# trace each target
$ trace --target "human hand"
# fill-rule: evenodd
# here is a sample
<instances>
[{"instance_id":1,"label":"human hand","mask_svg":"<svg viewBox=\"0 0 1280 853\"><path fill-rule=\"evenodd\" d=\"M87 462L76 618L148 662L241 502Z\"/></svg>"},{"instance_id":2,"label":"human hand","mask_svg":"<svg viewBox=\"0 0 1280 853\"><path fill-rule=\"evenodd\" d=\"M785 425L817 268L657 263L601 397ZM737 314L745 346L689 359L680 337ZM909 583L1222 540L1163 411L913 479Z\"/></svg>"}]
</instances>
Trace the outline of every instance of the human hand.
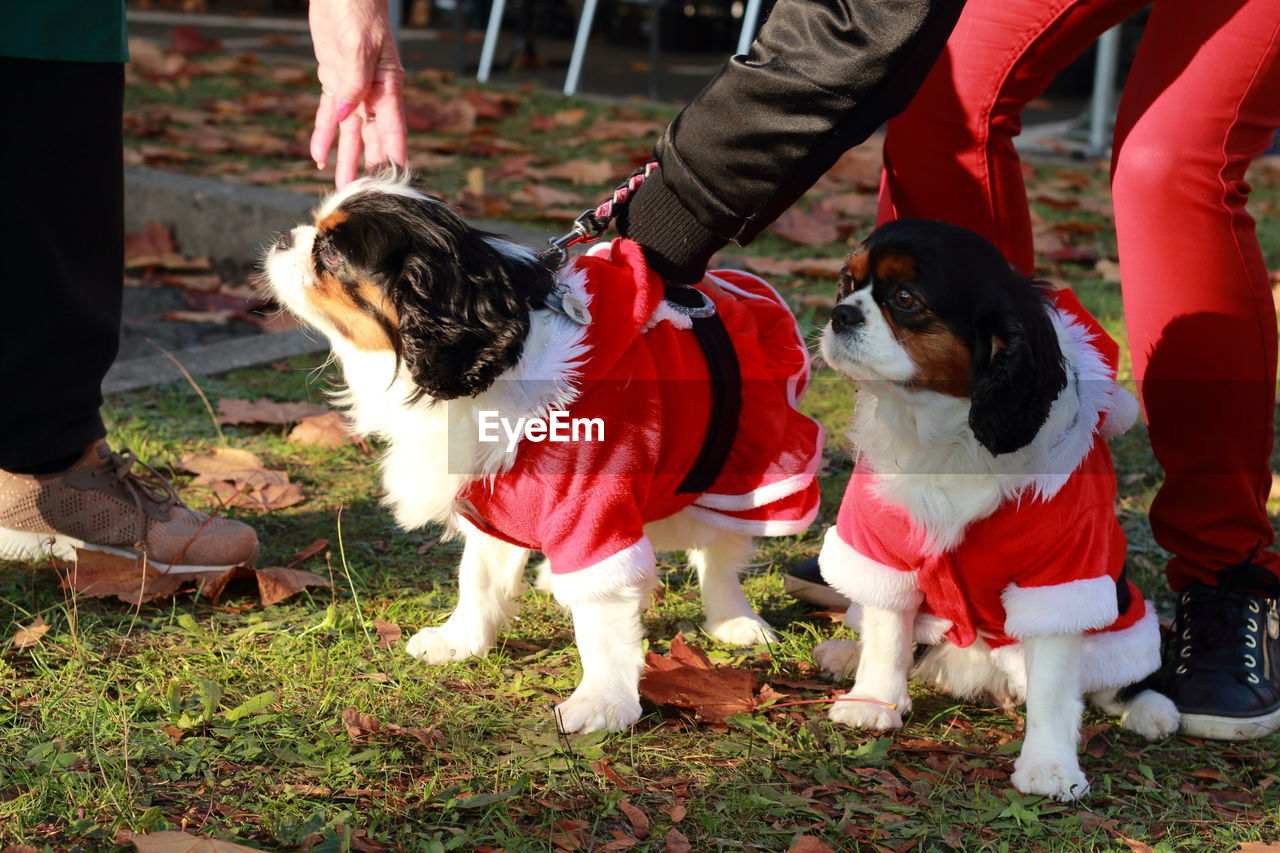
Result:
<instances>
[{"instance_id":1,"label":"human hand","mask_svg":"<svg viewBox=\"0 0 1280 853\"><path fill-rule=\"evenodd\" d=\"M356 177L363 148L366 168L389 160L403 167L407 153L403 97L404 74L389 21L386 0L310 0L309 21L322 91L309 150L319 169L326 166L335 135L339 138L334 181L339 189Z\"/></svg>"}]
</instances>

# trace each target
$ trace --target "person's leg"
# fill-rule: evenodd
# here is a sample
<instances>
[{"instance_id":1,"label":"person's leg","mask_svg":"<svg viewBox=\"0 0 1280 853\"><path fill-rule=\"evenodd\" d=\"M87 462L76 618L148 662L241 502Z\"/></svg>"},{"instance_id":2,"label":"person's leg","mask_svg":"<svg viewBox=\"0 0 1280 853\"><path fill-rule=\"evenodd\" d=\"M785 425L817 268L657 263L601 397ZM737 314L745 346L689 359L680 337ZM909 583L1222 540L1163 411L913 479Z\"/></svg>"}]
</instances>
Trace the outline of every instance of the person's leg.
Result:
<instances>
[{"instance_id":1,"label":"person's leg","mask_svg":"<svg viewBox=\"0 0 1280 853\"><path fill-rule=\"evenodd\" d=\"M1028 275L1034 272L1032 233L1021 163L1012 141L1021 131L1021 111L1028 101L1041 95L1051 80L1103 32L1148 3L1144 0L969 0L943 54L908 109L888 123L879 222L908 217L936 219L967 227L992 241L1019 270Z\"/></svg>"},{"instance_id":2,"label":"person's leg","mask_svg":"<svg viewBox=\"0 0 1280 853\"><path fill-rule=\"evenodd\" d=\"M152 571L204 571L251 563L259 553L256 533L245 524L188 510L159 476L141 474L132 454L112 452L103 439L100 385L118 349L123 279L123 165L122 148L123 66L118 63L53 62L0 58L0 73L11 88L10 113L21 118L0 134L0 162L7 164L7 204L0 208L0 245L5 250L0 282L5 301L0 321L0 559L34 560L50 554L70 561L80 548L147 557Z\"/></svg>"},{"instance_id":3,"label":"person's leg","mask_svg":"<svg viewBox=\"0 0 1280 853\"><path fill-rule=\"evenodd\" d=\"M1191 731L1202 736L1235 738L1260 735L1280 727L1280 679L1268 661L1280 648L1266 627L1274 619L1280 556L1267 549L1275 539L1265 505L1269 491L1277 360L1276 318L1268 273L1245 202L1250 189L1243 176L1250 161L1266 149L1280 121L1280 0L1158 0L1126 86L1117 122L1113 186L1126 319L1133 362L1149 424L1152 446L1166 476L1150 511L1155 539L1174 555L1167 568L1170 585L1180 592L1169 689Z\"/></svg>"},{"instance_id":4,"label":"person's leg","mask_svg":"<svg viewBox=\"0 0 1280 853\"><path fill-rule=\"evenodd\" d=\"M0 209L0 243L5 247L2 271L6 310L0 313L0 425L0 469L33 471L63 462L64 469L105 432L99 414L101 381L117 352L120 325L123 265L123 197L122 142L123 66L117 63L55 62L0 58L0 68L12 92L11 113L24 118L0 134L0 161L8 164L5 182L9 202Z\"/></svg>"}]
</instances>

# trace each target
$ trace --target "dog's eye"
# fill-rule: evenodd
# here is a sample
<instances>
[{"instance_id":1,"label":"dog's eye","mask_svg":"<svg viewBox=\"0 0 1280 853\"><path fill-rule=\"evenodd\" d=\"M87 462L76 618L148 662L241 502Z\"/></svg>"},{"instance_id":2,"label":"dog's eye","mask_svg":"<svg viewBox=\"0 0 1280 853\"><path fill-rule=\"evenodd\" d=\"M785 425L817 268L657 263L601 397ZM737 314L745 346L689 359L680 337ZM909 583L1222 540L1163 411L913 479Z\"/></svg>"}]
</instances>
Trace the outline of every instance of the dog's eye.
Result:
<instances>
[{"instance_id":1,"label":"dog's eye","mask_svg":"<svg viewBox=\"0 0 1280 853\"><path fill-rule=\"evenodd\" d=\"M335 269L341 261L341 255L330 242L325 241L318 248L317 256L322 266L329 270Z\"/></svg>"},{"instance_id":2,"label":"dog's eye","mask_svg":"<svg viewBox=\"0 0 1280 853\"><path fill-rule=\"evenodd\" d=\"M903 288L898 290L894 293L892 298L895 305L900 309L904 311L915 311L921 307L921 304L907 289Z\"/></svg>"}]
</instances>

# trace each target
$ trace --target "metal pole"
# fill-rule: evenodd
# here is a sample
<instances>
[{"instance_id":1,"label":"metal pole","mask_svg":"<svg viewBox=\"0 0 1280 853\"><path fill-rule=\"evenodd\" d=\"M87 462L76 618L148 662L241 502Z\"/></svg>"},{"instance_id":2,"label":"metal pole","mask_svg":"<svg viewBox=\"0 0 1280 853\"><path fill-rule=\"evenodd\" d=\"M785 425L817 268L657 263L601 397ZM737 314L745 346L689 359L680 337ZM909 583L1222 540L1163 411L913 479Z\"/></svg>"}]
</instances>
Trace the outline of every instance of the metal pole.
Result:
<instances>
[{"instance_id":1,"label":"metal pole","mask_svg":"<svg viewBox=\"0 0 1280 853\"><path fill-rule=\"evenodd\" d=\"M572 52L571 59L563 91L566 96L573 96L577 91L581 70L598 0L585 0Z\"/></svg>"},{"instance_id":2,"label":"metal pole","mask_svg":"<svg viewBox=\"0 0 1280 853\"><path fill-rule=\"evenodd\" d=\"M737 49L737 54L742 55L748 53L756 32L761 4L762 0L747 0L744 15L743 22Z\"/></svg>"},{"instance_id":3,"label":"metal pole","mask_svg":"<svg viewBox=\"0 0 1280 853\"><path fill-rule=\"evenodd\" d=\"M505 0L493 0L491 11L487 27L477 74L477 80L483 83L489 81L493 61L505 8Z\"/></svg>"},{"instance_id":4,"label":"metal pole","mask_svg":"<svg viewBox=\"0 0 1280 853\"><path fill-rule=\"evenodd\" d=\"M1089 153L1094 156L1104 156L1109 146L1110 127L1114 106L1114 97L1116 86L1120 46L1120 24L1103 33L1098 42L1089 125Z\"/></svg>"}]
</instances>

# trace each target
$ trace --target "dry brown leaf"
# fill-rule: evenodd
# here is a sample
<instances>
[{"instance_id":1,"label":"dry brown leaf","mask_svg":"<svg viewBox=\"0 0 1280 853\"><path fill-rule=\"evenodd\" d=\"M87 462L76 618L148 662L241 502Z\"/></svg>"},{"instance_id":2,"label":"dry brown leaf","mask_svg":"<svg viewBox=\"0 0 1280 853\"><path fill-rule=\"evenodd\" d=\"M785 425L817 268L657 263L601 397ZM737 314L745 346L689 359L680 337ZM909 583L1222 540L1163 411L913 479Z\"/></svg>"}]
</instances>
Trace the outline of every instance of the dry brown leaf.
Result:
<instances>
[{"instance_id":1,"label":"dry brown leaf","mask_svg":"<svg viewBox=\"0 0 1280 853\"><path fill-rule=\"evenodd\" d=\"M621 800L618 804L619 808L626 816L631 825L634 836L638 839L643 840L649 837L651 825L649 819L643 810L626 800Z\"/></svg>"},{"instance_id":2,"label":"dry brown leaf","mask_svg":"<svg viewBox=\"0 0 1280 853\"><path fill-rule=\"evenodd\" d=\"M806 246L832 245L839 241L839 232L835 214L828 210L818 209L807 212L792 208L777 219L771 227L778 234L788 240Z\"/></svg>"},{"instance_id":3,"label":"dry brown leaf","mask_svg":"<svg viewBox=\"0 0 1280 853\"><path fill-rule=\"evenodd\" d=\"M68 564L55 561L54 566L61 571L61 586L81 594L99 598L114 596L126 603L136 606L159 598L171 596L184 587L199 584L200 576L191 574L177 575L164 574L160 566L142 564L140 560L96 551L77 549L77 561Z\"/></svg>"},{"instance_id":4,"label":"dry brown leaf","mask_svg":"<svg viewBox=\"0 0 1280 853\"><path fill-rule=\"evenodd\" d=\"M437 745L443 738L434 727L423 728L405 727L394 724L384 724L371 716L360 711L352 705L343 710L342 717L344 726L349 736L354 740L358 740L369 735L383 733L411 737L426 746Z\"/></svg>"},{"instance_id":5,"label":"dry brown leaf","mask_svg":"<svg viewBox=\"0 0 1280 853\"><path fill-rule=\"evenodd\" d=\"M13 637L13 648L17 650L23 650L31 648L39 644L51 627L38 615L32 622L25 626L20 626Z\"/></svg>"},{"instance_id":6,"label":"dry brown leaf","mask_svg":"<svg viewBox=\"0 0 1280 853\"><path fill-rule=\"evenodd\" d=\"M121 830L116 835L116 841L120 843L132 843L139 853L261 853L257 849L222 840L202 837L179 831L168 831L145 834L139 834Z\"/></svg>"},{"instance_id":7,"label":"dry brown leaf","mask_svg":"<svg viewBox=\"0 0 1280 853\"><path fill-rule=\"evenodd\" d=\"M788 259L754 256L741 258L744 265L749 271L765 277L785 275L824 278L839 278L845 269L845 261L841 258L816 258Z\"/></svg>"},{"instance_id":8,"label":"dry brown leaf","mask_svg":"<svg viewBox=\"0 0 1280 853\"><path fill-rule=\"evenodd\" d=\"M535 208L543 215L547 215L548 209L570 204L576 208L589 204L585 198L575 193L540 184L528 184L512 195L511 199L514 203Z\"/></svg>"},{"instance_id":9,"label":"dry brown leaf","mask_svg":"<svg viewBox=\"0 0 1280 853\"><path fill-rule=\"evenodd\" d=\"M379 640L378 647L381 649L388 649L396 645L402 637L402 630L398 625L379 619L375 619L374 624Z\"/></svg>"},{"instance_id":10,"label":"dry brown leaf","mask_svg":"<svg viewBox=\"0 0 1280 853\"><path fill-rule=\"evenodd\" d=\"M643 120L620 120L610 119L602 115L586 130L587 138L593 140L632 140L658 136L664 129L664 125L655 121Z\"/></svg>"},{"instance_id":11,"label":"dry brown leaf","mask_svg":"<svg viewBox=\"0 0 1280 853\"><path fill-rule=\"evenodd\" d=\"M1243 843L1235 853L1280 853L1280 842L1255 841Z\"/></svg>"},{"instance_id":12,"label":"dry brown leaf","mask_svg":"<svg viewBox=\"0 0 1280 853\"><path fill-rule=\"evenodd\" d=\"M756 674L751 671L712 664L703 651L688 644L679 632L672 641L669 656L664 657L650 651L646 657L646 668L639 685L640 693L656 703L692 710L697 720L720 722L730 715L752 711L758 705L755 698Z\"/></svg>"},{"instance_id":13,"label":"dry brown leaf","mask_svg":"<svg viewBox=\"0 0 1280 853\"><path fill-rule=\"evenodd\" d=\"M550 116L555 124L561 127L572 127L580 125L587 115L588 111L586 108L575 108L558 111Z\"/></svg>"},{"instance_id":14,"label":"dry brown leaf","mask_svg":"<svg viewBox=\"0 0 1280 853\"><path fill-rule=\"evenodd\" d=\"M329 407L307 402L277 402L262 398L252 402L246 400L231 398L220 398L218 406L220 424L287 424L330 412Z\"/></svg>"},{"instance_id":15,"label":"dry brown leaf","mask_svg":"<svg viewBox=\"0 0 1280 853\"><path fill-rule=\"evenodd\" d=\"M675 823L679 823L686 815L687 809L683 803L667 803L658 807L659 811L665 814Z\"/></svg>"},{"instance_id":16,"label":"dry brown leaf","mask_svg":"<svg viewBox=\"0 0 1280 853\"><path fill-rule=\"evenodd\" d=\"M313 556L320 553L330 546L330 541L326 538L321 538L315 540L306 547L295 554L286 565L286 568L292 568Z\"/></svg>"},{"instance_id":17,"label":"dry brown leaf","mask_svg":"<svg viewBox=\"0 0 1280 853\"><path fill-rule=\"evenodd\" d=\"M833 853L832 848L814 836L808 835L800 835L795 838L792 844L788 849L788 853Z\"/></svg>"},{"instance_id":18,"label":"dry brown leaf","mask_svg":"<svg viewBox=\"0 0 1280 853\"><path fill-rule=\"evenodd\" d=\"M188 456L179 461L179 468L199 475L192 480L192 485L208 487L225 505L249 507L264 511L292 506L304 500L305 496L300 485L290 482L287 473L262 468L259 459L249 452L232 448L217 448L208 454Z\"/></svg>"},{"instance_id":19,"label":"dry brown leaf","mask_svg":"<svg viewBox=\"0 0 1280 853\"><path fill-rule=\"evenodd\" d=\"M818 202L818 206L832 213L869 219L876 219L878 212L878 197L874 193L840 193L824 197Z\"/></svg>"},{"instance_id":20,"label":"dry brown leaf","mask_svg":"<svg viewBox=\"0 0 1280 853\"><path fill-rule=\"evenodd\" d=\"M677 829L673 827L666 834L663 847L664 853L690 853L692 847L686 836Z\"/></svg>"},{"instance_id":21,"label":"dry brown leaf","mask_svg":"<svg viewBox=\"0 0 1280 853\"><path fill-rule=\"evenodd\" d=\"M332 449L354 442L349 423L342 413L335 411L330 411L325 413L304 418L289 433L288 440L294 443L317 446L328 449Z\"/></svg>"},{"instance_id":22,"label":"dry brown leaf","mask_svg":"<svg viewBox=\"0 0 1280 853\"><path fill-rule=\"evenodd\" d=\"M1116 833L1117 837L1130 849L1131 853L1153 853L1154 848L1152 846L1140 841L1127 837L1120 833Z\"/></svg>"},{"instance_id":23,"label":"dry brown leaf","mask_svg":"<svg viewBox=\"0 0 1280 853\"><path fill-rule=\"evenodd\" d=\"M1104 282L1115 283L1121 283L1120 265L1116 262L1106 258L1103 258L1098 260L1094 267L1095 271L1099 273Z\"/></svg>"},{"instance_id":24,"label":"dry brown leaf","mask_svg":"<svg viewBox=\"0 0 1280 853\"><path fill-rule=\"evenodd\" d=\"M571 160L542 172L542 177L570 181L574 186L609 184L619 178L619 171L610 161L581 159Z\"/></svg>"},{"instance_id":25,"label":"dry brown leaf","mask_svg":"<svg viewBox=\"0 0 1280 853\"><path fill-rule=\"evenodd\" d=\"M280 567L254 569L257 580L261 599L263 606L271 606L307 588L315 586L333 586L328 579L316 574L302 570Z\"/></svg>"}]
</instances>

